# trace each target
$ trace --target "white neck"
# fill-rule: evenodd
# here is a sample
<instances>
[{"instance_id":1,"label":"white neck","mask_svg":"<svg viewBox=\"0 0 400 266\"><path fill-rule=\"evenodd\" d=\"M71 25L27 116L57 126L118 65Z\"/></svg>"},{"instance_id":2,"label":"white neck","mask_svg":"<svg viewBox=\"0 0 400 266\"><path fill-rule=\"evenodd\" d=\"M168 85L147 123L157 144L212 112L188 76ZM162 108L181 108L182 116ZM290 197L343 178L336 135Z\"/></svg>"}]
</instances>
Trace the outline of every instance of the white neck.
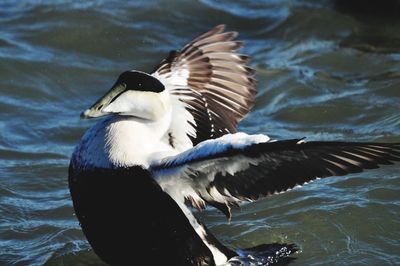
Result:
<instances>
[{"instance_id":1,"label":"white neck","mask_svg":"<svg viewBox=\"0 0 400 266\"><path fill-rule=\"evenodd\" d=\"M73 154L74 161L78 164L77 167L85 168L92 167L112 168L115 167L126 167L136 165L148 166L151 160L158 156L164 156L177 154L165 138L171 120L171 114L166 112L165 116L155 121L145 120L128 116L113 116L99 122L87 131Z\"/></svg>"},{"instance_id":2,"label":"white neck","mask_svg":"<svg viewBox=\"0 0 400 266\"><path fill-rule=\"evenodd\" d=\"M111 123L106 128L106 136L105 134L106 143L105 148L111 162L115 166L123 166L142 165L147 167L150 161L150 157L154 155L154 153L171 150L171 148L167 143L162 140L167 131L170 123L170 117L165 117L157 121L145 121L132 118L127 118L123 117L117 119Z\"/></svg>"}]
</instances>

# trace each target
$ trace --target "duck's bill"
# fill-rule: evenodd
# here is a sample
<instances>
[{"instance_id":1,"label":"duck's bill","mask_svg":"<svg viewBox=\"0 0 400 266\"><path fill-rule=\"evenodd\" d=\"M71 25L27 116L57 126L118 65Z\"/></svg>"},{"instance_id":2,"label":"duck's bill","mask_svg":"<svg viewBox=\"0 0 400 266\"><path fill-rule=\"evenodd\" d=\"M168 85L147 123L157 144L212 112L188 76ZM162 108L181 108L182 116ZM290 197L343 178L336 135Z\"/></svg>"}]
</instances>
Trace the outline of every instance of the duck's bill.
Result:
<instances>
[{"instance_id":1,"label":"duck's bill","mask_svg":"<svg viewBox=\"0 0 400 266\"><path fill-rule=\"evenodd\" d=\"M80 117L83 119L87 119L99 117L110 114L112 114L108 111L103 110L116 98L122 93L124 92L126 88L125 84L117 83L119 84L116 84L102 97L94 104L89 108L81 113Z\"/></svg>"}]
</instances>

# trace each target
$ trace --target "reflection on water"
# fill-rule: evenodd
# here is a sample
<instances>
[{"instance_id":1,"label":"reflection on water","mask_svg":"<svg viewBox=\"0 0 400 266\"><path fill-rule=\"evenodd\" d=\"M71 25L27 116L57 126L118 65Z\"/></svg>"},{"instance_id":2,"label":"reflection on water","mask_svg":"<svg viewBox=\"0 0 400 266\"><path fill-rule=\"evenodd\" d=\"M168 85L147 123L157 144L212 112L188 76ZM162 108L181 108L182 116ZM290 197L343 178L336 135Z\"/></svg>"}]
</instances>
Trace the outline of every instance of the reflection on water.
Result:
<instances>
[{"instance_id":1,"label":"reflection on water","mask_svg":"<svg viewBox=\"0 0 400 266\"><path fill-rule=\"evenodd\" d=\"M71 152L82 134L93 122L79 121L79 114L110 86L120 72L127 69L151 70L170 50L178 48L197 35L218 24L226 23L229 30L239 31L241 39L247 43L241 52L252 56L252 66L257 70L258 88L257 102L253 111L240 125L240 129L249 133L264 133L276 138L308 137L306 139L380 141L400 141L400 30L400 20L394 15L382 15L380 9L373 13L363 11L367 6L356 7L361 1L272 1L222 1L206 0L194 2L184 1L133 1L126 3L115 1L45 1L23 0L0 3L0 205L0 265L97 265L101 263L89 248L73 212L67 185L67 169ZM335 265L340 264L393 265L400 264L400 221L400 178L398 167L387 167L380 170L322 180L284 194L244 206L234 213L233 219L229 224L223 215L211 208L199 215L223 242L232 247L245 247L263 243L280 242L296 243L301 249L296 265ZM378 1L390 5L399 1Z\"/></svg>"}]
</instances>

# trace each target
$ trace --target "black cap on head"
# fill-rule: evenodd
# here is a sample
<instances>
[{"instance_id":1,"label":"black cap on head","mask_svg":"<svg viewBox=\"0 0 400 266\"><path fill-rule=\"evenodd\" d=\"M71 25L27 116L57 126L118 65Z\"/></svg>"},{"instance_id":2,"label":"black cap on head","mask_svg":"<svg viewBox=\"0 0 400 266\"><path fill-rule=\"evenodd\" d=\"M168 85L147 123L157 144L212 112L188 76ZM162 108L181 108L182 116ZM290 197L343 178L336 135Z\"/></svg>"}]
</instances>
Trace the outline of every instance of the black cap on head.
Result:
<instances>
[{"instance_id":1,"label":"black cap on head","mask_svg":"<svg viewBox=\"0 0 400 266\"><path fill-rule=\"evenodd\" d=\"M164 86L159 80L152 76L142 72L134 71L124 71L119 77L117 81L117 83L122 83L126 84L126 90L145 91L154 92L158 93L164 91L165 87Z\"/></svg>"}]
</instances>

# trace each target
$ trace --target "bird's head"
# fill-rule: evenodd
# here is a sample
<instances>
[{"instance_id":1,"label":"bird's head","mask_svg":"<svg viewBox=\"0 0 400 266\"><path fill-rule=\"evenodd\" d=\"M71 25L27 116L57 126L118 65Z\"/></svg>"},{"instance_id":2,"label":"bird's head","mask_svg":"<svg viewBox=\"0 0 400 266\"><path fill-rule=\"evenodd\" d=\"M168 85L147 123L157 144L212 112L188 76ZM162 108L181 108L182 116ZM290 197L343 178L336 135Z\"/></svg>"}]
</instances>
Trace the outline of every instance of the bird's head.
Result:
<instances>
[{"instance_id":1,"label":"bird's head","mask_svg":"<svg viewBox=\"0 0 400 266\"><path fill-rule=\"evenodd\" d=\"M88 109L81 113L81 118L93 118L111 114L115 114L123 116L131 116L148 120L157 120L162 117L170 109L169 98L164 86L157 78L145 73L137 71L124 71L119 77L115 83L109 91Z\"/></svg>"}]
</instances>

